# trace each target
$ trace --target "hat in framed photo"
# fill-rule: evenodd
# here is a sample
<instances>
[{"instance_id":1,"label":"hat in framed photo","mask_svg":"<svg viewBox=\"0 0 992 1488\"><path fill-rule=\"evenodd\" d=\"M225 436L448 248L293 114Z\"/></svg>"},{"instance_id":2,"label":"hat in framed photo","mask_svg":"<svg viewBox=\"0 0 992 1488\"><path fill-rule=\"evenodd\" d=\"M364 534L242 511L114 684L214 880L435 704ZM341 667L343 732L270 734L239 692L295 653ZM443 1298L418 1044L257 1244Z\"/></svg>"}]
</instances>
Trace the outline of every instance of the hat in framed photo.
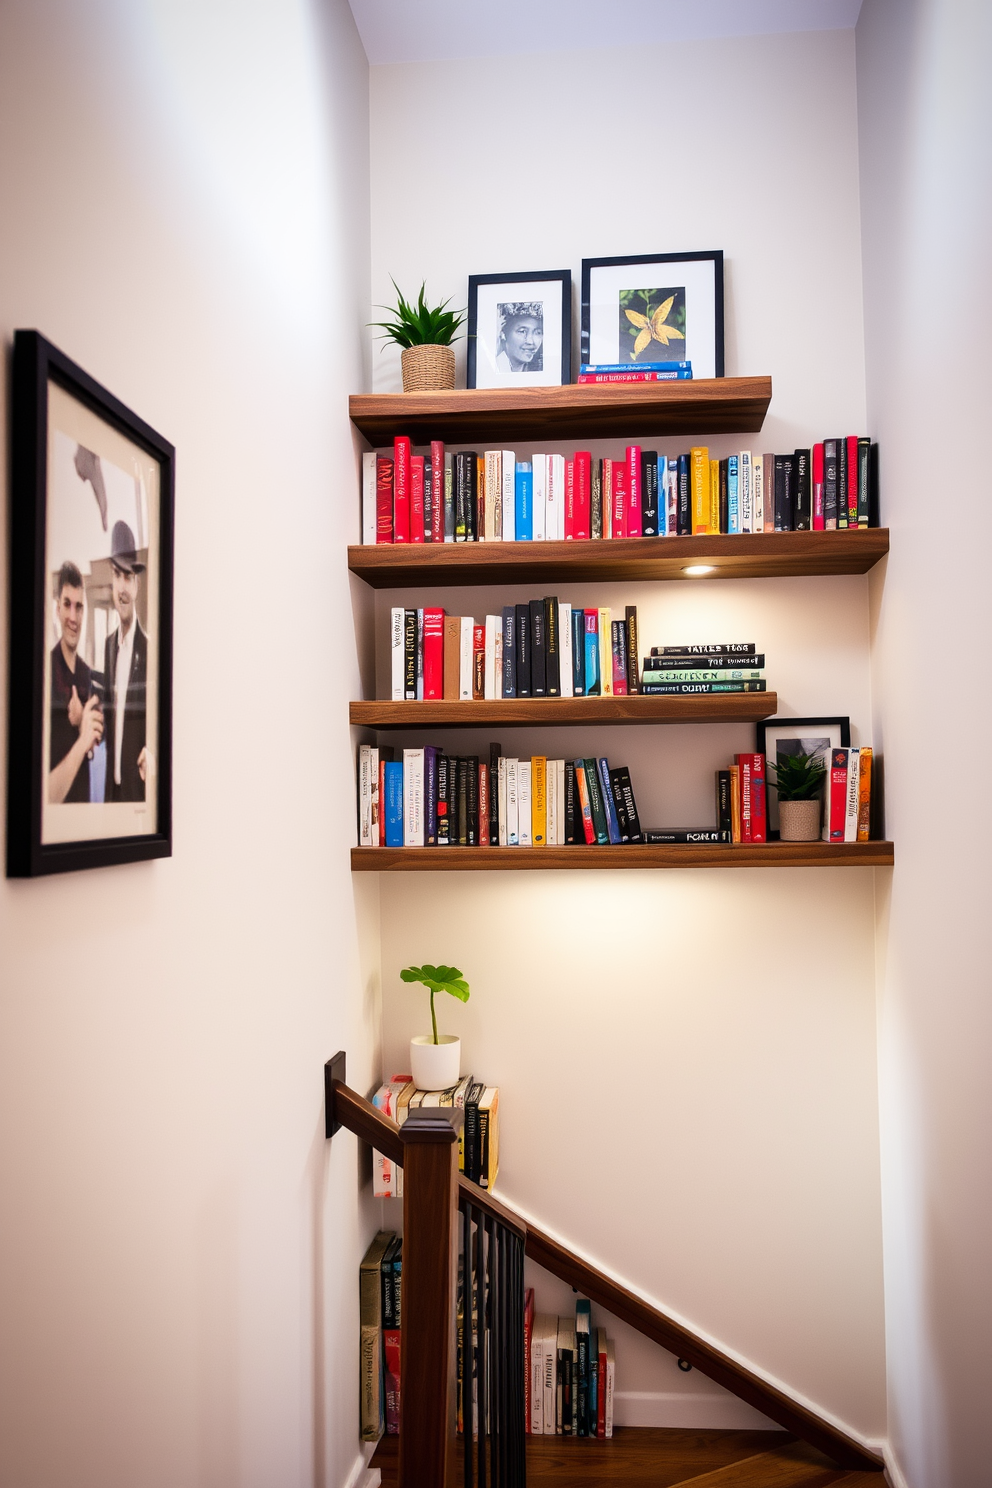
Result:
<instances>
[{"instance_id":1,"label":"hat in framed photo","mask_svg":"<svg viewBox=\"0 0 992 1488\"><path fill-rule=\"evenodd\" d=\"M723 251L712 251L588 259L582 260L581 323L581 360L584 365L617 366L689 361L694 379L724 376Z\"/></svg>"},{"instance_id":2,"label":"hat in framed photo","mask_svg":"<svg viewBox=\"0 0 992 1488\"><path fill-rule=\"evenodd\" d=\"M467 388L545 387L560 386L571 380L571 275L569 270L469 276L468 298L467 353Z\"/></svg>"},{"instance_id":3,"label":"hat in framed photo","mask_svg":"<svg viewBox=\"0 0 992 1488\"><path fill-rule=\"evenodd\" d=\"M851 746L850 721L847 716L812 718L770 718L758 723L756 730L756 751L777 765L785 755L820 755L826 765L832 749ZM768 840L779 840L780 833L778 793L771 773L766 770L768 825Z\"/></svg>"}]
</instances>

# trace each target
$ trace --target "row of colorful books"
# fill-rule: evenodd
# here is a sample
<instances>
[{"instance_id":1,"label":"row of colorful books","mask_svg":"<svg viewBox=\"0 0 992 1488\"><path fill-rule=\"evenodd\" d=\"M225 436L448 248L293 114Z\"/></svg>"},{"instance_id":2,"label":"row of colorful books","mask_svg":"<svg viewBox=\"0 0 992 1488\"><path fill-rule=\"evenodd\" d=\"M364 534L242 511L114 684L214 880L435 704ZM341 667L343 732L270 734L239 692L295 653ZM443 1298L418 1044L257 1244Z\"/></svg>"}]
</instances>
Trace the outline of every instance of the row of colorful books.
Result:
<instances>
[{"instance_id":1,"label":"row of colorful books","mask_svg":"<svg viewBox=\"0 0 992 1488\"><path fill-rule=\"evenodd\" d=\"M768 840L768 793L775 790L774 770L769 778L765 756L760 753L737 753L730 767L716 771L717 830L709 836L701 832L694 840L731 842L735 844L760 843ZM822 803L822 840L833 843L870 841L871 822L872 746L833 748L824 762L826 773L820 796Z\"/></svg>"},{"instance_id":2,"label":"row of colorful books","mask_svg":"<svg viewBox=\"0 0 992 1488\"><path fill-rule=\"evenodd\" d=\"M859 528L877 525L877 447L867 438L854 435L822 441L787 454L757 454L744 450L717 460L701 445L675 457L629 445L623 459L594 459L589 451L578 451L571 457L536 452L529 461L517 461L512 450L447 452L442 441L432 441L429 455L413 455L410 439L397 436L392 457L373 451L363 456L363 542L367 544L608 539Z\"/></svg>"},{"instance_id":3,"label":"row of colorful books","mask_svg":"<svg viewBox=\"0 0 992 1488\"><path fill-rule=\"evenodd\" d=\"M550 596L504 607L499 615L487 615L483 624L472 618L449 615L441 608L391 610L390 649L391 700L483 700L508 698L617 695L639 692L636 606L627 606L623 620L614 620L610 609L582 609Z\"/></svg>"},{"instance_id":4,"label":"row of colorful books","mask_svg":"<svg viewBox=\"0 0 992 1488\"><path fill-rule=\"evenodd\" d=\"M380 1231L369 1245L360 1267L360 1415L362 1440L376 1442L385 1432L398 1435L400 1418L400 1362L402 1295L402 1239L390 1231Z\"/></svg>"},{"instance_id":5,"label":"row of colorful books","mask_svg":"<svg viewBox=\"0 0 992 1488\"><path fill-rule=\"evenodd\" d=\"M454 1086L444 1091L425 1091L416 1087L410 1075L398 1073L382 1084L372 1097L372 1105L401 1128L410 1112L421 1107L451 1108L465 1112L459 1130L459 1171L483 1188L491 1190L497 1177L499 1164L499 1088L487 1086L470 1075L464 1077ZM376 1198L403 1197L403 1169L384 1154L373 1151L373 1193Z\"/></svg>"},{"instance_id":6,"label":"row of colorful books","mask_svg":"<svg viewBox=\"0 0 992 1488\"><path fill-rule=\"evenodd\" d=\"M475 756L452 758L435 745L403 750L399 760L392 748L363 745L359 747L359 846L368 847L520 846L525 847L619 844L644 841L628 767L610 767L607 757L563 760L537 756L526 759L504 757L499 744L491 744L489 761Z\"/></svg>"},{"instance_id":7,"label":"row of colorful books","mask_svg":"<svg viewBox=\"0 0 992 1488\"><path fill-rule=\"evenodd\" d=\"M528 1383L526 1427L527 1434L611 1438L613 1434L613 1409L615 1386L615 1347L602 1327L593 1327L590 1301L581 1298L576 1304L575 1318L534 1311L533 1290L526 1293L525 1328L525 1361Z\"/></svg>"},{"instance_id":8,"label":"row of colorful books","mask_svg":"<svg viewBox=\"0 0 992 1488\"><path fill-rule=\"evenodd\" d=\"M672 694L765 692L767 685L762 675L765 664L765 655L758 651L755 643L733 643L706 645L672 645L653 647L643 662L640 691L646 695L667 695Z\"/></svg>"},{"instance_id":9,"label":"row of colorful books","mask_svg":"<svg viewBox=\"0 0 992 1488\"><path fill-rule=\"evenodd\" d=\"M693 374L691 360L667 362L647 362L604 364L581 364L577 383L581 385L614 384L692 380Z\"/></svg>"}]
</instances>

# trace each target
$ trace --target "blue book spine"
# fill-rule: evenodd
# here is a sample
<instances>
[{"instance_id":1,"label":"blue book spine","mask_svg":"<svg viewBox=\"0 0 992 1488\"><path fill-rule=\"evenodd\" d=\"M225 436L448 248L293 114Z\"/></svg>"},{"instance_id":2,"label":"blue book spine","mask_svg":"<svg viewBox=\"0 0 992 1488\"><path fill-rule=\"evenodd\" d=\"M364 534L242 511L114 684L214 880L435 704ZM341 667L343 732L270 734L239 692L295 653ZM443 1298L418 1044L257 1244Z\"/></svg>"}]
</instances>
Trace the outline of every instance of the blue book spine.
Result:
<instances>
[{"instance_id":1,"label":"blue book spine","mask_svg":"<svg viewBox=\"0 0 992 1488\"><path fill-rule=\"evenodd\" d=\"M607 817L607 826L610 843L620 844L621 837L609 772L609 766L607 757L599 757L597 761L597 769Z\"/></svg>"},{"instance_id":2,"label":"blue book spine","mask_svg":"<svg viewBox=\"0 0 992 1488\"><path fill-rule=\"evenodd\" d=\"M658 493L657 532L659 536L668 536L668 474L669 462L666 456L659 453L657 466L658 474Z\"/></svg>"},{"instance_id":3,"label":"blue book spine","mask_svg":"<svg viewBox=\"0 0 992 1488\"><path fill-rule=\"evenodd\" d=\"M517 463L515 469L515 540L533 540L533 476L532 465L528 463Z\"/></svg>"},{"instance_id":4,"label":"blue book spine","mask_svg":"<svg viewBox=\"0 0 992 1488\"><path fill-rule=\"evenodd\" d=\"M598 632L584 631L585 677L585 695L599 695L600 691L599 662L599 645Z\"/></svg>"},{"instance_id":5,"label":"blue book spine","mask_svg":"<svg viewBox=\"0 0 992 1488\"><path fill-rule=\"evenodd\" d=\"M573 670L573 695L582 697L585 693L585 623L584 611L576 606L572 611L572 648Z\"/></svg>"},{"instance_id":6,"label":"blue book spine","mask_svg":"<svg viewBox=\"0 0 992 1488\"><path fill-rule=\"evenodd\" d=\"M515 606L505 606L502 611L503 643L502 657L503 661L502 695L504 699L516 697L516 651Z\"/></svg>"},{"instance_id":7,"label":"blue book spine","mask_svg":"<svg viewBox=\"0 0 992 1488\"><path fill-rule=\"evenodd\" d=\"M691 361L669 361L659 362L654 361L618 364L580 364L580 375L617 373L626 372L670 372L674 370L691 373L692 367Z\"/></svg>"},{"instance_id":8,"label":"blue book spine","mask_svg":"<svg viewBox=\"0 0 992 1488\"><path fill-rule=\"evenodd\" d=\"M385 825L386 847L404 847L403 763L387 761L384 767L385 809Z\"/></svg>"},{"instance_id":9,"label":"blue book spine","mask_svg":"<svg viewBox=\"0 0 992 1488\"><path fill-rule=\"evenodd\" d=\"M727 478L728 498L728 533L737 534L741 532L740 523L738 467L738 455L729 455L728 460Z\"/></svg>"}]
</instances>

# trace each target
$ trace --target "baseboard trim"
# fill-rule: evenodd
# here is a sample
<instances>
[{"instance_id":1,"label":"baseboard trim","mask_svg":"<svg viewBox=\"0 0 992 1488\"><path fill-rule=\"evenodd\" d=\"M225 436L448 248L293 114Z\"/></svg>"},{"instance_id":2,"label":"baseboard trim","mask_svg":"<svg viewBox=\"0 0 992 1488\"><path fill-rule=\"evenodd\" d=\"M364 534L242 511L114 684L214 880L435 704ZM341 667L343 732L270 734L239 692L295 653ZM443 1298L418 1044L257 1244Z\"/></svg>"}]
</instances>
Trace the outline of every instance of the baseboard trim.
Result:
<instances>
[{"instance_id":1,"label":"baseboard trim","mask_svg":"<svg viewBox=\"0 0 992 1488\"><path fill-rule=\"evenodd\" d=\"M380 1488L381 1482L381 1470L368 1466L375 1450L376 1443L362 1443L360 1456L356 1460L342 1488Z\"/></svg>"},{"instance_id":2,"label":"baseboard trim","mask_svg":"<svg viewBox=\"0 0 992 1488\"><path fill-rule=\"evenodd\" d=\"M762 1430L783 1430L777 1424L746 1403L729 1394L710 1392L647 1392L625 1391L614 1394L614 1419L617 1426L699 1429Z\"/></svg>"},{"instance_id":3,"label":"baseboard trim","mask_svg":"<svg viewBox=\"0 0 992 1488\"><path fill-rule=\"evenodd\" d=\"M885 1476L893 1488L909 1488L908 1482L895 1459L890 1445L886 1443L881 1449L885 1465Z\"/></svg>"}]
</instances>

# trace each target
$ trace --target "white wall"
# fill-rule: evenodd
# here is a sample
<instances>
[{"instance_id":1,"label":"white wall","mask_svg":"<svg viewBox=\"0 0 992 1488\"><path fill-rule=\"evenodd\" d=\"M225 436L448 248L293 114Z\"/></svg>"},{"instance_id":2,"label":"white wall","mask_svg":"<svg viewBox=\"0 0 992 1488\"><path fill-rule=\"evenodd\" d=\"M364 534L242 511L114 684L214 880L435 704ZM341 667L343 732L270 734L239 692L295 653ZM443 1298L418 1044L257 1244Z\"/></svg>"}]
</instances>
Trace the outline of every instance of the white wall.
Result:
<instances>
[{"instance_id":1,"label":"white wall","mask_svg":"<svg viewBox=\"0 0 992 1488\"><path fill-rule=\"evenodd\" d=\"M345 0L256 0L251 6L151 0L7 0L0 13L0 334L35 326L177 445L175 643L175 855L168 861L0 885L0 1352L0 1479L19 1488L345 1483L358 1465L356 1264L376 1214L358 1204L355 1143L324 1144L321 1064L342 1045L357 1084L371 1076L375 1053L376 896L347 869L353 813L341 809L340 781L352 777L345 699L358 686L343 543L357 531L346 393L361 383L368 282L367 65ZM0 687L6 696L6 602L0 620ZM8 468L4 414L0 460Z\"/></svg>"},{"instance_id":2,"label":"white wall","mask_svg":"<svg viewBox=\"0 0 992 1488\"><path fill-rule=\"evenodd\" d=\"M892 549L883 583L876 585L874 666L877 736L885 742L889 828L898 845L890 899L880 905L880 1032L888 1385L895 1475L912 1488L982 1488L990 1481L985 1424L992 1385L992 1288L988 1260L992 1205L988 1134L992 1122L989 886L990 801L981 784L990 713L988 693L973 671L992 620L984 548L988 493L980 471L992 392L988 348L992 309L988 267L992 238L992 104L988 84L992 12L978 0L949 5L933 0L866 0L857 31L869 421L881 444ZM939 689L922 685L919 666L924 653L940 657ZM946 452L957 452L963 462L961 478L939 466ZM931 742L937 745L936 769L924 763Z\"/></svg>"},{"instance_id":3,"label":"white wall","mask_svg":"<svg viewBox=\"0 0 992 1488\"><path fill-rule=\"evenodd\" d=\"M544 1224L770 1376L867 1438L885 1434L875 1035L873 873L716 871L692 873L394 876L382 879L384 1053L389 1070L405 1065L404 1044L426 1015L397 972L412 960L453 959L473 983L471 1004L445 1010L446 1026L464 1033L467 1063L503 1088L504 1193ZM429 292L463 305L468 272L570 267L577 283L581 257L723 246L727 256L727 373L771 373L773 409L751 449L783 449L865 427L858 178L853 34L834 32L535 57L372 68L372 299L387 300L390 274L409 293L427 276ZM643 643L746 638L762 644L784 714L850 714L857 738L870 739L869 612L866 579L558 587L561 599L638 604ZM629 764L648 823L686 826L712 819L712 771L753 738L750 728L506 731L504 752L603 751ZM705 1421L697 1405L665 1397L698 1387L659 1352L654 1366L634 1357L622 1389L650 1396L643 1418L674 1425L725 1424L722 1400ZM528 590L421 590L454 613L481 614ZM399 387L395 354L373 352L374 387ZM377 595L380 684L388 608L417 594ZM432 742L488 746L489 733L432 737ZM643 931L665 929L664 949L648 944ZM720 455L746 441L712 440Z\"/></svg>"}]
</instances>

